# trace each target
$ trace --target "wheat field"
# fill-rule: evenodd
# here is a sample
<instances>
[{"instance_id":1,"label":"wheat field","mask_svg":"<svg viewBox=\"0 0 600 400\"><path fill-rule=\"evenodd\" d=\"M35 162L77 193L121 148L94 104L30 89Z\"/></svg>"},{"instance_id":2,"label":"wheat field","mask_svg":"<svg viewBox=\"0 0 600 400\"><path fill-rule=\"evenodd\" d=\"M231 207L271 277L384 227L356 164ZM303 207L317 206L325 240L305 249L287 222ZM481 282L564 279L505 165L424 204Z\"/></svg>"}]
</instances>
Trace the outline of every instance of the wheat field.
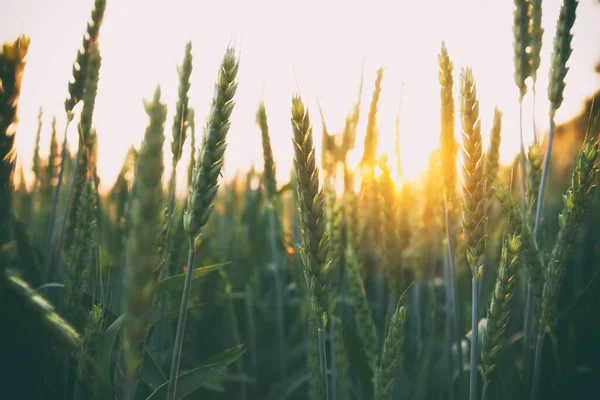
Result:
<instances>
[{"instance_id":1,"label":"wheat field","mask_svg":"<svg viewBox=\"0 0 600 400\"><path fill-rule=\"evenodd\" d=\"M356 97L339 132L328 130L328 114L321 106L311 110L301 88L289 95L289 131L270 130L270 106L264 101L255 104L257 135L251 139L262 146L262 167L223 177L245 57L233 44L223 49L205 122L200 120L190 102L191 74L202 57L190 41L181 45L183 52L177 71L177 101L171 115L160 85L143 103L147 121L142 142L129 148L117 178L108 192L100 191L98 160L112 156L99 151L94 105L102 79L102 24L111 0L96 0L74 61L63 110L46 126L40 106L37 132L22 131L19 126L20 94L31 39L25 34L3 44L0 57L0 399L165 399L265 400L600 399L596 383L600 377L600 198L594 196L599 174L600 92L586 101L583 112L567 123L557 123L556 114L563 104L579 1L562 0L552 43L543 43L542 0L515 0L513 11L513 73L520 119L517 132L504 127L502 109L485 110L481 107L476 68L455 66L452 49L441 41L437 61L440 108L426 110L439 116L438 147L429 155L427 171L417 180L405 179L401 147L415 145L400 139L400 109L395 132L381 129L380 107L387 69L377 69L373 93L367 93L363 75L356 83ZM286 135L294 158L290 174L279 172L273 135ZM33 183L27 184L14 140L25 135L31 146ZM522 111L536 97L548 102L547 131ZM509 164L502 163L501 143L509 138L521 145ZM482 117L492 114L489 144L483 142ZM552 47L548 71L542 70L541 46ZM377 141L394 137L394 148L383 154ZM77 148L68 146L67 128L78 131ZM547 89L535 84L542 73L550 77ZM525 126L533 126L533 141L524 137ZM353 166L349 157L360 151L359 166Z\"/></svg>"}]
</instances>

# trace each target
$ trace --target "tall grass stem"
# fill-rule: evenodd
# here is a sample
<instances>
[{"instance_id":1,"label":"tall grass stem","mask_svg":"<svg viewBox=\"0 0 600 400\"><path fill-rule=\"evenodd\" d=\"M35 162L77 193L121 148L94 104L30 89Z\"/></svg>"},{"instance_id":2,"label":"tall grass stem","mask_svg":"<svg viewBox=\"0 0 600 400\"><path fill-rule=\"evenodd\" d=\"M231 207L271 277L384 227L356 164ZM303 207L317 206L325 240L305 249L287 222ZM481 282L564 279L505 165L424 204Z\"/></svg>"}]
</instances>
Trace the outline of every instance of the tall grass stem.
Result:
<instances>
[{"instance_id":1,"label":"tall grass stem","mask_svg":"<svg viewBox=\"0 0 600 400\"><path fill-rule=\"evenodd\" d=\"M195 253L193 240L190 236L189 241L190 248L188 254L188 261L180 309L172 359L169 380L167 400L175 400L177 385L178 374L180 365L182 347L183 343L183 337L187 316L188 303L191 291L193 270L194 269Z\"/></svg>"},{"instance_id":2,"label":"tall grass stem","mask_svg":"<svg viewBox=\"0 0 600 400\"><path fill-rule=\"evenodd\" d=\"M320 386L321 400L328 400L329 398L327 370L326 347L325 344L325 328L321 326L318 329L318 339L319 355L320 377ZM319 324L323 324L320 321Z\"/></svg>"},{"instance_id":3,"label":"tall grass stem","mask_svg":"<svg viewBox=\"0 0 600 400\"><path fill-rule=\"evenodd\" d=\"M471 325L472 325L471 338L470 372L470 389L469 400L476 400L478 397L478 377L479 373L478 368L478 362L477 362L479 353L478 346L478 326L479 304L479 290L480 278L477 276L473 276L472 281L472 300L473 298Z\"/></svg>"}]
</instances>

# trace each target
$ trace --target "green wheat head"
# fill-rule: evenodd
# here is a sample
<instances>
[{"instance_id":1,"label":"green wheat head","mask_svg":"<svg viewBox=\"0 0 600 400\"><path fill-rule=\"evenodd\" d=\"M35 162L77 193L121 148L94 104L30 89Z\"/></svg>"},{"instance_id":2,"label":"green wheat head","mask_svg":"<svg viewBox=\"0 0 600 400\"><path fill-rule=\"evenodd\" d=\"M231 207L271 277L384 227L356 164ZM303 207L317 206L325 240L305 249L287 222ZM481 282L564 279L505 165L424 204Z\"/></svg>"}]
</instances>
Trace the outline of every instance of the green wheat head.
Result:
<instances>
[{"instance_id":1,"label":"green wheat head","mask_svg":"<svg viewBox=\"0 0 600 400\"><path fill-rule=\"evenodd\" d=\"M304 267L305 280L311 294L312 304L312 309L317 319L319 328L324 328L327 322L329 307L329 293L331 263L328 257L329 247L329 234L326 230L326 220L323 191L319 183L318 171L316 163L312 129L308 112L299 96L293 96L292 101L292 116L291 120L293 131L294 157L294 167L297 179L297 191L300 211L302 244L300 246L300 252Z\"/></svg>"}]
</instances>

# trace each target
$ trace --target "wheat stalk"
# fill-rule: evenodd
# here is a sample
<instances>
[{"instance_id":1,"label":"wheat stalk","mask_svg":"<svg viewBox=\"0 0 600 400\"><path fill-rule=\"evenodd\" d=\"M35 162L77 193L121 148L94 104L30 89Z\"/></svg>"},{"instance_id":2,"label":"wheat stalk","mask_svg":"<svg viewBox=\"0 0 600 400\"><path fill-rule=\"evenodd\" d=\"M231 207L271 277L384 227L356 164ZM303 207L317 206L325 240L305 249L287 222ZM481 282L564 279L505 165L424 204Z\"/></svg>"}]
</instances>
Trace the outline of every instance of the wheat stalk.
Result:
<instances>
[{"instance_id":1,"label":"wheat stalk","mask_svg":"<svg viewBox=\"0 0 600 400\"><path fill-rule=\"evenodd\" d=\"M595 183L599 174L599 169L596 163L599 155L599 149L597 141L588 139L579 154L573 173L571 185L564 196L564 208L558 217L559 229L549 260L544 271L544 282L542 295L541 312L536 348L532 392L532 399L536 399L539 389L539 381L541 366L541 358L544 339L546 334L555 335L557 320L557 303L565 273L566 263L571 254L573 244L580 224L590 204L596 189Z\"/></svg>"},{"instance_id":2,"label":"wheat stalk","mask_svg":"<svg viewBox=\"0 0 600 400\"><path fill-rule=\"evenodd\" d=\"M303 263L305 281L311 296L311 307L317 322L320 368L320 393L323 400L328 398L328 382L326 373L325 332L327 325L329 306L329 294L331 263L328 256L329 248L329 234L326 230L326 220L324 202L324 195L319 183L318 172L315 157L315 149L309 115L300 97L296 95L292 99L292 116L291 120L293 131L294 155L294 168L298 182L296 186L298 195L301 220L301 227L302 243L300 247L300 253Z\"/></svg>"},{"instance_id":3,"label":"wheat stalk","mask_svg":"<svg viewBox=\"0 0 600 400\"><path fill-rule=\"evenodd\" d=\"M106 5L106 0L95 0L94 7L91 14L91 20L88 24L81 48L78 52L74 63L72 69L73 80L68 84L68 90L69 96L65 101L64 105L67 116L67 123L64 131L61 156L61 161L58 179L54 192L54 197L44 253L44 263L42 271L42 284L46 283L50 276L50 272L52 257L52 245L58 205L67 156L67 130L69 125L73 118L73 109L83 98L87 82L88 68L88 64L93 47L97 46L100 28L103 21Z\"/></svg>"},{"instance_id":4,"label":"wheat stalk","mask_svg":"<svg viewBox=\"0 0 600 400\"><path fill-rule=\"evenodd\" d=\"M189 129L190 137L190 161L188 167L188 181L187 179L188 188L191 187L192 182L194 174L194 169L196 161L196 138L195 115L195 111L191 106L188 110L188 114L186 124Z\"/></svg>"},{"instance_id":5,"label":"wheat stalk","mask_svg":"<svg viewBox=\"0 0 600 400\"><path fill-rule=\"evenodd\" d=\"M534 137L534 143L538 144L538 137L535 116L536 101L537 93L536 89L537 77L537 73L540 63L540 54L542 46L542 41L544 30L541 25L542 15L542 0L530 0L530 15L531 15L529 28L531 52L530 55L531 76L533 82L532 87L533 99L532 97L533 108L533 118L532 118Z\"/></svg>"},{"instance_id":6,"label":"wheat stalk","mask_svg":"<svg viewBox=\"0 0 600 400\"><path fill-rule=\"evenodd\" d=\"M368 116L367 130L364 141L364 151L361 165L370 171L374 168L376 161L376 153L379 133L378 132L376 116L377 114L378 105L381 93L381 86L384 70L382 66L377 71L376 81Z\"/></svg>"},{"instance_id":7,"label":"wheat stalk","mask_svg":"<svg viewBox=\"0 0 600 400\"><path fill-rule=\"evenodd\" d=\"M79 135L77 161L73 174L67 207L57 247L57 252L59 259L63 246L63 239L65 248L70 249L73 242L77 216L77 205L84 189L85 183L89 177L96 180L96 158L94 154L97 143L97 136L95 131L92 127L92 120L94 111L99 79L99 73L101 65L101 58L98 46L95 43L90 49L90 54L88 59L83 98L83 106L78 129Z\"/></svg>"},{"instance_id":8,"label":"wheat stalk","mask_svg":"<svg viewBox=\"0 0 600 400\"><path fill-rule=\"evenodd\" d=\"M381 359L376 379L376 383L374 400L391 400L395 381L396 371L400 364L401 360L405 336L406 308L400 305L402 300L399 299L394 313L389 324L388 332L384 344L381 355Z\"/></svg>"},{"instance_id":9,"label":"wheat stalk","mask_svg":"<svg viewBox=\"0 0 600 400\"><path fill-rule=\"evenodd\" d=\"M89 274L93 267L94 259L94 245L97 222L95 219L95 209L97 205L95 204L93 180L88 179L80 198L77 207L77 218L75 222L74 235L68 269L68 273L65 286L65 312L73 325L78 328L84 328L80 324L84 321L85 313L82 303L84 292L88 286Z\"/></svg>"},{"instance_id":10,"label":"wheat stalk","mask_svg":"<svg viewBox=\"0 0 600 400\"><path fill-rule=\"evenodd\" d=\"M226 138L230 125L230 119L234 106L234 98L237 88L236 78L239 66L233 48L228 48L220 65L206 131L202 138L202 143L187 201L187 206L183 219L185 233L188 237L189 247L187 268L178 321L168 386L168 399L175 400L179 367L183 341L183 337L191 288L192 272L194 268L195 250L201 243L201 230L208 221L211 214L219 185L218 180L224 161L224 154L226 147Z\"/></svg>"},{"instance_id":11,"label":"wheat stalk","mask_svg":"<svg viewBox=\"0 0 600 400\"><path fill-rule=\"evenodd\" d=\"M279 251L277 241L277 211L276 207L277 195L276 169L270 139L266 110L263 102L261 102L256 115L256 121L260 128L261 134L263 153L264 167L262 179L267 198L267 209L269 221L269 237L272 261L274 265L275 279L276 305L277 331L279 355L279 367L280 379L284 382L286 374L285 353L285 346L284 315L283 309L285 302L284 295L284 286L282 278L283 274L283 269L279 257Z\"/></svg>"},{"instance_id":12,"label":"wheat stalk","mask_svg":"<svg viewBox=\"0 0 600 400\"><path fill-rule=\"evenodd\" d=\"M445 225L446 231L446 250L448 262L445 271L448 277L447 288L447 311L454 322L453 327L455 337L457 341L459 374L462 370L462 354L458 324L458 301L456 289L456 282L454 256L453 252L457 235L458 203L456 188L457 184L456 169L456 156L458 149L458 144L455 137L454 117L455 111L453 92L453 64L443 41L441 51L438 57L441 106L440 111L441 116L440 143L441 154L442 184L444 199ZM450 330L448 325L448 335Z\"/></svg>"},{"instance_id":13,"label":"wheat stalk","mask_svg":"<svg viewBox=\"0 0 600 400\"><path fill-rule=\"evenodd\" d=\"M570 32L575 21L576 9L578 4L578 0L564 0L558 19L550 72L550 81L548 89L548 98L550 102L550 129L545 153L541 180L539 188L534 231L537 241L539 241L540 229L545 191L549 171L555 127L554 117L556 112L561 105L563 100L563 94L565 86L565 78L569 68L566 64L572 52L571 43L573 35Z\"/></svg>"},{"instance_id":14,"label":"wheat stalk","mask_svg":"<svg viewBox=\"0 0 600 400\"><path fill-rule=\"evenodd\" d=\"M578 4L577 0L564 0L557 23L557 28L554 40L554 46L549 77L548 98L550 102L549 118L550 128L546 145L540 183L537 198L534 229L534 234L535 240L539 243L540 238L545 192L549 172L555 128L555 123L554 119L555 113L562 103L565 84L564 80L568 71L566 64L572 51L571 46L572 35L570 32L575 21L576 9ZM530 312L532 306L530 303L526 305L526 314ZM534 378L534 386L537 380ZM530 364L526 362L526 367ZM527 358L529 361L529 352Z\"/></svg>"},{"instance_id":15,"label":"wheat stalk","mask_svg":"<svg viewBox=\"0 0 600 400\"><path fill-rule=\"evenodd\" d=\"M14 187L15 152L14 148L16 129L18 122L18 105L20 94L22 77L26 62L25 61L28 51L30 40L27 36L21 36L12 43L5 43L0 52L0 188L0 259L2 266L0 270L1 275L9 257L4 255L6 250L14 245L12 221L13 219L12 194Z\"/></svg>"},{"instance_id":16,"label":"wheat stalk","mask_svg":"<svg viewBox=\"0 0 600 400\"><path fill-rule=\"evenodd\" d=\"M497 106L494 110L494 115L492 128L490 136L490 141L485 160L486 160L485 168L486 180L486 187L488 200L491 204L493 197L493 185L497 178L499 166L499 150L502 137L501 133L502 127L502 113ZM489 203L488 207L492 205Z\"/></svg>"},{"instance_id":17,"label":"wheat stalk","mask_svg":"<svg viewBox=\"0 0 600 400\"><path fill-rule=\"evenodd\" d=\"M144 105L149 121L135 167L135 176L129 213L130 219L128 230L129 237L126 249L126 265L124 276L125 295L123 301L123 306L126 317L123 334L123 369L125 377L125 399L133 399L135 394L141 358L144 350L147 334L149 318L159 271L160 260L157 254L159 247L159 230L161 219L162 206L163 144L165 139L163 134L167 108L160 100L161 94L160 88L156 87L152 101L146 101Z\"/></svg>"},{"instance_id":18,"label":"wheat stalk","mask_svg":"<svg viewBox=\"0 0 600 400\"><path fill-rule=\"evenodd\" d=\"M487 397L492 374L496 367L497 357L504 345L504 338L510 312L510 308L514 291L514 286L518 261L519 253L521 246L521 239L519 235L515 233L507 233L503 241L502 252L495 285L487 315L486 322L486 327L483 333L481 355L482 364L483 390L482 400L485 400Z\"/></svg>"},{"instance_id":19,"label":"wheat stalk","mask_svg":"<svg viewBox=\"0 0 600 400\"><path fill-rule=\"evenodd\" d=\"M467 248L466 251L467 259L472 275L472 329L470 375L470 399L475 400L478 395L477 369L478 341L479 292L480 280L484 267L479 263L485 249L487 233L487 205L484 168L485 161L482 149L482 140L480 128L479 109L479 103L477 99L475 82L471 68L465 68L461 75L461 108L464 164L463 169L464 180L463 187L463 229Z\"/></svg>"}]
</instances>

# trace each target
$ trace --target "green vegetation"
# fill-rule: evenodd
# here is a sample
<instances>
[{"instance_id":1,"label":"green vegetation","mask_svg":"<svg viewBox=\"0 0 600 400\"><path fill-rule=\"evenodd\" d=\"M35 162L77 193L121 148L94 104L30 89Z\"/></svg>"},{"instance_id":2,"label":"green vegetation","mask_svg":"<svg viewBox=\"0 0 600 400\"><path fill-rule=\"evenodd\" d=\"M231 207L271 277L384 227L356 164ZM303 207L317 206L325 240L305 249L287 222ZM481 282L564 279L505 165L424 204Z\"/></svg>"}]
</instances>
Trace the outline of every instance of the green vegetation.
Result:
<instances>
[{"instance_id":1,"label":"green vegetation","mask_svg":"<svg viewBox=\"0 0 600 400\"><path fill-rule=\"evenodd\" d=\"M41 108L37 133L19 131L18 110L21 82L30 42L24 35L0 50L0 383L0 398L98 400L212 399L221 400L323 400L542 399L593 398L600 369L600 198L594 196L600 170L598 128L591 121L574 139L580 149L565 171L551 165L553 136L560 137L553 118L563 99L577 0L565 0L558 19L548 92L550 132L544 141L539 131L526 153L521 133L521 150L512 168L500 164L500 141L519 132L502 131L502 110L480 110L475 71L466 66L457 77L449 48L442 42L439 56L440 116L439 144L421 181L395 183L395 171L402 177L402 165L377 152L379 137L396 135L395 155L400 155L398 132L382 132L378 126L378 108L385 90L384 67L378 69L367 119L360 173L349 168L346 155L356 146L363 81L342 132L327 132L323 110L319 107L323 133L320 164L309 110L299 93L291 94L290 131L281 133L269 130L268 106L261 102L256 113L256 141L262 143L264 172L251 170L228 180L221 178L242 62L234 47L226 48L218 69L207 121L196 141L195 111L187 105L194 62L191 41L185 45L173 121L168 121L159 86L144 106L149 120L141 146L130 148L115 184L105 196L98 192L97 143L94 115L95 96L103 78L99 43L106 1L97 0L74 64L63 116L56 116L50 128L43 125ZM514 74L521 110L530 79L535 83L540 63L542 1L514 0ZM270 146L274 135L286 134L294 151L294 166L289 182L276 182L277 148ZM21 171L17 178L15 135L31 135L34 183L27 188ZM72 156L64 139L61 151L55 120L73 121L80 111L78 147ZM186 169L187 196L178 199L175 173L188 135L192 158ZM492 119L489 147L484 151L480 117ZM173 173L165 178L163 146L170 143ZM47 158L39 145L45 134L51 139ZM580 118L596 122L593 103ZM455 109L460 110L460 124L455 128Z\"/></svg>"}]
</instances>

